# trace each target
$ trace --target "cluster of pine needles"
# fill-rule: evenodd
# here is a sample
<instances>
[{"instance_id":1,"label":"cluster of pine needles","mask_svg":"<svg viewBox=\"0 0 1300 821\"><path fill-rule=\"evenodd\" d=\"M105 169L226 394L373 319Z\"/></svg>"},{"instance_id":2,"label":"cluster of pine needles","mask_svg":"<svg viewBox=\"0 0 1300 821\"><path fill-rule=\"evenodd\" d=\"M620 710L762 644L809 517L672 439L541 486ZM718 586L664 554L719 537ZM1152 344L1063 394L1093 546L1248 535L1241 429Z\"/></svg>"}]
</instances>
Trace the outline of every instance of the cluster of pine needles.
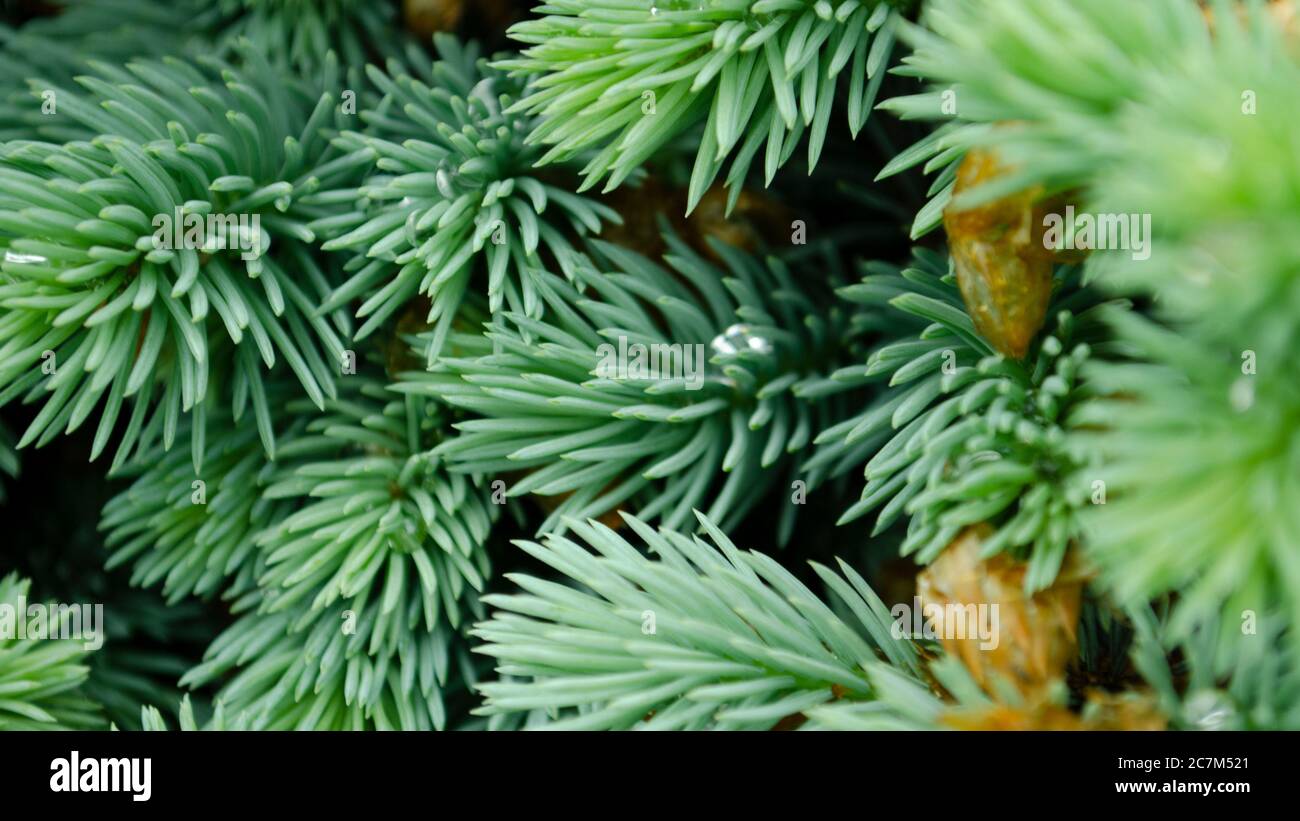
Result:
<instances>
[{"instance_id":1,"label":"cluster of pine needles","mask_svg":"<svg viewBox=\"0 0 1300 821\"><path fill-rule=\"evenodd\" d=\"M0 10L0 729L1300 729L1300 376L1291 366L1300 331L1299 155L1300 21L1294 0L719 0L5 0ZM28 602L103 603L102 647L67 637L67 617L20 639L3 618ZM912 630L914 603L958 614L997 608L999 636ZM1054 245L1042 229L1077 212L1126 226L1119 248L1072 222Z\"/></svg>"}]
</instances>

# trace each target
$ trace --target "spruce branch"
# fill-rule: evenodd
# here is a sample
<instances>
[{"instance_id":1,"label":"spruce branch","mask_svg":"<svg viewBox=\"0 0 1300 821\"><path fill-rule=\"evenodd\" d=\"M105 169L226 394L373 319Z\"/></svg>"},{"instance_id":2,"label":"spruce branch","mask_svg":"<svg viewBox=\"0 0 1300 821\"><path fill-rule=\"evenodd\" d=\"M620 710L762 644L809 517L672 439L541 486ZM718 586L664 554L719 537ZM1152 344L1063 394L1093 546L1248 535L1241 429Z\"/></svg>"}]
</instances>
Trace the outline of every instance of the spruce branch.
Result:
<instances>
[{"instance_id":1,"label":"spruce branch","mask_svg":"<svg viewBox=\"0 0 1300 821\"><path fill-rule=\"evenodd\" d=\"M907 514L910 518L901 553L931 562L965 527L989 520L998 524L997 533L984 543L986 557L1006 550L1031 562L1024 584L1031 593L1052 583L1070 545L1079 536L1078 511L1088 500L1090 455L1067 437L1069 413L1087 393L1078 373L1095 348L1104 347L1108 336L1096 317L1097 294L1079 287L1077 268L1059 270L1049 333L1036 343L1025 363L1000 357L974 330L944 257L919 252L908 269L873 263L861 283L841 289L840 295L867 308L862 324L896 328L874 317L899 310L911 317L912 333L874 348L865 365L842 368L831 378L849 388L889 376L883 395L863 411L823 431L816 439L820 449L806 467L839 473L865 460L866 483L860 500L842 515L841 524L877 510L876 535Z\"/></svg>"},{"instance_id":2,"label":"spruce branch","mask_svg":"<svg viewBox=\"0 0 1300 821\"><path fill-rule=\"evenodd\" d=\"M88 670L85 661L89 652L80 641L43 639L30 636L19 638L12 623L0 634L0 708L0 730L97 729L103 726L99 705L87 698L80 689L86 681ZM31 583L12 573L0 579L0 602L11 618L27 619L27 596ZM59 635L72 611L49 607L53 620L43 623L45 629Z\"/></svg>"},{"instance_id":3,"label":"spruce branch","mask_svg":"<svg viewBox=\"0 0 1300 821\"><path fill-rule=\"evenodd\" d=\"M314 408L308 402L291 399L290 385L273 385L266 413L302 414L291 423L269 419L264 426L275 429L280 445L274 462L267 458L268 449L259 436L260 425L248 425L245 418L220 409L206 419L206 457L201 472L195 469L189 453L154 441L117 475L134 478L133 483L106 504L99 524L109 556L105 566L109 569L132 563L132 584L148 587L162 582L162 591L173 607L189 596L208 597L221 593L239 594L253 588L258 570L256 538L262 530L280 522L297 507L292 501L263 498L268 486L307 457L323 453L332 455L339 446L306 441L301 437ZM183 438L195 422L187 418L177 425Z\"/></svg>"},{"instance_id":4,"label":"spruce branch","mask_svg":"<svg viewBox=\"0 0 1300 821\"><path fill-rule=\"evenodd\" d=\"M733 205L759 149L764 147L764 171L768 184L808 132L809 167L815 166L824 142L840 75L847 72L848 124L856 136L873 106L906 3L872 0L670 0L550 0L535 9L543 17L518 23L509 33L527 46L519 57L497 62L505 70L539 77L529 95L514 107L544 118L528 139L549 147L540 163L572 159L591 149L600 149L584 166L585 189L608 177L606 191L618 186L667 142L704 124L690 185L688 212L694 208L731 156L727 179Z\"/></svg>"},{"instance_id":5,"label":"spruce branch","mask_svg":"<svg viewBox=\"0 0 1300 821\"><path fill-rule=\"evenodd\" d=\"M101 526L112 554L109 567L135 562L134 583L148 586L164 580L164 590L173 602L187 595L241 597L260 585L266 612L276 612L306 598L314 612L340 599L355 602L382 597L384 618L377 629L388 630L388 617L400 602L415 602L429 629L446 618L454 627L460 620L459 600L471 590L481 590L490 571L483 545L498 513L472 475L447 472L428 451L447 434L446 414L419 397L396 397L369 377L352 376L343 383L344 393L320 414L301 398L287 402L276 461L268 460L250 426L222 416L205 472L197 475L185 457L149 451L139 458L144 469L133 485L107 504ZM201 483L205 498L195 502L195 485Z\"/></svg>"},{"instance_id":6,"label":"spruce branch","mask_svg":"<svg viewBox=\"0 0 1300 821\"><path fill-rule=\"evenodd\" d=\"M255 51L246 48L241 69L216 61L136 61L123 68L96 64L95 75L81 79L86 92L58 87L62 115L102 135L87 143L10 142L0 149L0 244L6 255L0 266L0 402L45 400L19 446L75 430L103 405L91 458L104 450L126 400L135 404L114 464L121 464L143 431L160 425L169 446L181 411L203 416L213 370L235 395L265 396L261 371L282 359L317 406L335 393L334 377L349 327L345 316L317 316L317 304L330 287L330 274L312 257L309 223L323 215L322 207L302 203L305 194L347 180L363 157L338 155L321 132L335 117L333 98L276 74ZM173 231L191 237L193 219L211 225L213 217L226 220L218 237L207 231L175 248ZM201 462L203 423L192 425L196 466ZM256 215L259 227L232 226L229 217ZM54 85L35 80L33 90Z\"/></svg>"},{"instance_id":7,"label":"spruce branch","mask_svg":"<svg viewBox=\"0 0 1300 821\"><path fill-rule=\"evenodd\" d=\"M558 719L541 725L554 729L768 729L807 710L838 699L869 700L878 695L865 671L887 663L917 672L917 655L910 643L892 638L886 607L855 572L841 562L841 575L814 563L813 568L853 615L841 617L779 563L757 552L741 552L706 516L696 513L709 541L663 528L657 532L641 520L626 514L622 517L656 558L648 557L613 530L594 521L568 520L567 526L586 546L559 535L516 545L582 587L577 588L523 574L509 576L522 592L484 598L497 612L473 632L487 643L476 650L497 660L501 680L479 685L486 698L481 714L546 711Z\"/></svg>"},{"instance_id":8,"label":"spruce branch","mask_svg":"<svg viewBox=\"0 0 1300 821\"><path fill-rule=\"evenodd\" d=\"M432 629L424 628L419 597L408 593L392 614L380 614L381 602L369 601L357 611L342 603L314 610L305 602L277 614L250 612L216 638L203 661L180 680L184 686L199 686L230 675L216 696L231 729L313 729L338 730L387 729L424 730L445 728L448 720L447 698L478 677L473 660L448 624L441 623ZM347 632L355 614L357 633Z\"/></svg>"},{"instance_id":9,"label":"spruce branch","mask_svg":"<svg viewBox=\"0 0 1300 821\"><path fill-rule=\"evenodd\" d=\"M1172 625L1167 605L1148 606L1144 601L1127 609L1133 635L1132 661L1154 692L1174 728L1188 730L1300 729L1300 664L1297 660L1295 642L1285 639L1286 620L1263 617L1251 634L1241 629L1242 623L1232 612L1224 612L1222 626L1217 613L1188 632Z\"/></svg>"},{"instance_id":10,"label":"spruce branch","mask_svg":"<svg viewBox=\"0 0 1300 821\"><path fill-rule=\"evenodd\" d=\"M881 179L924 163L926 173L939 172L930 191L931 201L918 213L912 229L914 239L936 228L950 199L958 161L970 147L995 145L1017 172L967 195L969 206L1042 183L1049 192L1086 188L1098 170L1136 143L1116 138L1113 119L1119 111L1144 97L1147 86L1183 69L1180 62L1184 54L1206 55L1210 39L1198 7L1183 0L1156 0L1138 5L1121 0L990 0L934 0L925 4L921 25L902 24L899 34L914 47L896 73L922 78L930 85L924 92L883 101L880 106L902 118L939 121L934 132L901 153L878 174Z\"/></svg>"},{"instance_id":11,"label":"spruce branch","mask_svg":"<svg viewBox=\"0 0 1300 821\"><path fill-rule=\"evenodd\" d=\"M307 76L319 71L327 54L335 54L343 65L362 66L376 53L392 53L407 38L396 24L396 7L392 0L201 0L201 13L213 19L211 26L214 31L224 33L218 38L229 44L245 38L280 68L290 68Z\"/></svg>"},{"instance_id":12,"label":"spruce branch","mask_svg":"<svg viewBox=\"0 0 1300 821\"><path fill-rule=\"evenodd\" d=\"M42 138L58 142L90 137L77 125L49 115L57 111L57 96L42 96L34 99L23 90L34 71L67 87L87 69L87 61L94 60L118 64L141 57L183 53L200 37L183 34L192 30L194 6L186 0L160 4L149 0L66 0L58 15L34 20L16 30L0 23L0 141Z\"/></svg>"},{"instance_id":13,"label":"spruce branch","mask_svg":"<svg viewBox=\"0 0 1300 821\"><path fill-rule=\"evenodd\" d=\"M1249 374L1235 354L1200 342L1132 314L1116 313L1108 319L1139 360L1090 364L1085 371L1096 398L1077 409L1074 437L1078 447L1096 450L1101 456L1100 476L1107 484L1108 501L1082 513L1088 552L1102 572L1102 581L1121 603L1136 604L1165 593L1179 594L1170 623L1171 635L1182 639L1205 624L1220 624L1219 640L1228 646L1240 642L1242 613L1289 624L1291 644L1300 625L1300 577L1294 547L1300 537L1300 522L1295 513L1300 446L1296 433L1300 402L1294 378L1288 372L1268 369Z\"/></svg>"},{"instance_id":14,"label":"spruce branch","mask_svg":"<svg viewBox=\"0 0 1300 821\"><path fill-rule=\"evenodd\" d=\"M1292 272L1298 252L1284 226L1293 223L1295 207L1283 193L1300 172L1288 141L1297 124L1289 105L1264 105L1289 99L1300 75L1290 36L1261 4L1215 3L1210 25L1202 5L1176 0L1132 4L1121 0L1032 0L1026 2L939 0L927 4L922 27L907 25L900 31L915 47L900 71L927 81L926 92L881 103L901 117L942 121L932 134L903 152L880 173L884 177L918 165L938 174L930 191L934 198L915 218L914 237L937 227L951 196L958 162L972 146L993 146L1014 172L961 195L970 206L1041 184L1048 193L1068 192L1081 212L1153 215L1150 253L1137 259L1127 253L1093 253L1087 264L1087 278L1128 293L1158 295L1161 314L1181 322L1186 332L1227 341L1241 328L1260 329L1252 349L1291 350L1300 331L1277 306L1300 304Z\"/></svg>"},{"instance_id":15,"label":"spruce branch","mask_svg":"<svg viewBox=\"0 0 1300 821\"><path fill-rule=\"evenodd\" d=\"M1147 260L1123 253L1098 254L1088 275L1113 290L1154 297L1156 317L1201 342L1240 351L1250 349L1264 362L1286 363L1300 340L1300 284L1294 274L1300 262L1300 245L1289 228L1300 215L1300 206L1286 192L1300 183L1300 159L1289 143L1300 122L1294 108L1286 104L1300 80L1300 63L1293 41L1253 3L1249 12L1220 10L1210 46L1187 57L1178 72L1153 83L1140 108L1122 110L1116 118L1114 140L1126 146L1118 162L1104 164L1097 170L1091 207L1102 213L1150 213L1154 242Z\"/></svg>"},{"instance_id":16,"label":"spruce branch","mask_svg":"<svg viewBox=\"0 0 1300 821\"><path fill-rule=\"evenodd\" d=\"M430 298L428 321L437 328L429 355L435 357L476 271L485 267L489 307L493 314L507 308L537 318L542 308L533 271L548 260L572 277L570 236L599 232L601 224L621 221L615 212L596 201L570 193L565 185L533 172L539 151L524 144L534 119L508 111L524 90L524 84L489 66L472 43L464 46L448 34L434 38L441 58L430 66L390 60L387 74L370 66L369 78L385 96L362 116L365 132L346 132L336 141L346 152L366 156L370 174L359 187L321 194L318 201L351 205L353 210L332 214L312 226L328 239L324 249L352 251L348 280L337 288L323 307L326 311L363 297L357 316L365 320L355 338L365 338L418 293Z\"/></svg>"},{"instance_id":17,"label":"spruce branch","mask_svg":"<svg viewBox=\"0 0 1300 821\"><path fill-rule=\"evenodd\" d=\"M395 396L369 378L354 375L340 385L347 391L287 437L275 465L266 464L252 490L245 488L250 467L227 475L233 519L207 517L197 529L189 522L172 552L196 556L192 562L217 580L231 562L213 549L231 544L230 554L253 554L256 587L229 591L241 618L212 644L202 663L183 676L183 685L200 686L232 674L217 696L238 725L258 729L399 727L405 729L442 728L447 722L446 692L459 692L476 673L456 635L464 616L481 614L476 597L491 572L484 546L497 511L473 477L448 473L428 453L446 429L438 410L420 398ZM309 410L300 399L288 407L290 416ZM243 449L249 459L262 456L246 438Z\"/></svg>"},{"instance_id":18,"label":"spruce branch","mask_svg":"<svg viewBox=\"0 0 1300 821\"><path fill-rule=\"evenodd\" d=\"M301 600L318 610L342 599L357 611L368 601L381 609L374 626L376 635L393 632L392 621L419 616L428 631L445 620L454 627L461 621L460 601L482 589L491 572L484 545L500 507L491 503L477 476L448 472L430 450L447 434L446 411L415 396L396 397L380 384L371 382L353 388L350 397L330 406L326 415L311 422L296 445L301 451L322 450L331 444L344 450L337 457L311 459L268 487L264 499L301 499L301 508L256 539L267 567L259 582L266 591L266 612L276 612Z\"/></svg>"},{"instance_id":19,"label":"spruce branch","mask_svg":"<svg viewBox=\"0 0 1300 821\"><path fill-rule=\"evenodd\" d=\"M525 473L509 480L507 495L539 494L563 499L538 530L560 528L563 517L596 517L628 502L645 518L679 528L688 523L692 508L705 506L722 527L731 527L769 490L794 478L806 446L843 409L843 403L804 400L801 387L820 378L836 357L843 318L838 309L825 307L779 260L759 261L718 242L711 247L728 265L724 273L669 233L668 270L631 251L599 241L592 246L611 270L604 274L585 262L576 271L586 297L557 275L538 273L552 318L547 325L520 314L508 314L509 323L479 335L452 335L451 344L465 353L439 360L430 373L405 373L395 389L412 394L433 396L482 417L454 424L459 433L434 450L453 470L485 474ZM779 539L789 537L795 505L784 514Z\"/></svg>"}]
</instances>

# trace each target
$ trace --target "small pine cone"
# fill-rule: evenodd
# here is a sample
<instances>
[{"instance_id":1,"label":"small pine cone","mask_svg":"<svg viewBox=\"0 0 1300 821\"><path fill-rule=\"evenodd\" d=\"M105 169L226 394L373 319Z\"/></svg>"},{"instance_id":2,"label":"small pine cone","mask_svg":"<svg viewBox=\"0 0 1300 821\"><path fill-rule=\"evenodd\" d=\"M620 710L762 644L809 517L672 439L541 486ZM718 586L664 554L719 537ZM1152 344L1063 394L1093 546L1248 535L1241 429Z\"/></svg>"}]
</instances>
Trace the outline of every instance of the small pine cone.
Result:
<instances>
[{"instance_id":1,"label":"small pine cone","mask_svg":"<svg viewBox=\"0 0 1300 821\"><path fill-rule=\"evenodd\" d=\"M999 352L1012 359L1022 359L1045 320L1052 289L1053 252L1044 246L1044 218L1057 203L1045 199L1040 185L972 208L957 208L952 203L945 209L943 218L960 291L977 331ZM991 149L972 148L957 169L954 197L1009 172Z\"/></svg>"},{"instance_id":2,"label":"small pine cone","mask_svg":"<svg viewBox=\"0 0 1300 821\"><path fill-rule=\"evenodd\" d=\"M946 652L960 659L980 686L991 695L998 696L995 681L1000 678L1015 687L1031 703L1063 676L1076 654L1076 629L1080 614L1083 580L1069 557L1053 585L1029 597L1024 591L1025 565L1002 553L983 560L979 556L983 540L992 534L991 526L984 524L965 529L917 579L917 592L925 612L932 605L943 606L945 614L965 613L982 605L996 608L998 631L995 642L984 642L971 630L965 630L966 639L939 635Z\"/></svg>"}]
</instances>

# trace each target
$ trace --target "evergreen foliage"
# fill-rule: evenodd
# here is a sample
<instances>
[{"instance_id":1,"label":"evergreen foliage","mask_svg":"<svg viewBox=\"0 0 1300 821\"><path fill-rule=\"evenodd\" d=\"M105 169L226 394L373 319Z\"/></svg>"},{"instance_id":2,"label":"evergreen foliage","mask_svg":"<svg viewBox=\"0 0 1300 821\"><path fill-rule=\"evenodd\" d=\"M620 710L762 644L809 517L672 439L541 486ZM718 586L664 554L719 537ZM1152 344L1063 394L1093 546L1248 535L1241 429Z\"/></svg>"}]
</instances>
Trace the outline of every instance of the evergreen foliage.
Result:
<instances>
[{"instance_id":1,"label":"evergreen foliage","mask_svg":"<svg viewBox=\"0 0 1300 821\"><path fill-rule=\"evenodd\" d=\"M34 5L0 23L0 523L28 523L19 548L0 544L0 618L25 597L105 604L105 644L0 636L0 728L243 729L1300 729L1300 392L1291 356L1300 335L1297 127L1300 30L1291 0L543 0L523 2L513 27L485 12L458 30L416 37L407 6L388 0L66 0L56 15ZM1028 682L1020 659L900 630L894 604L966 591L1016 609L1015 652L1041 655ZM1037 219L1066 210L1150 218L1122 247L1040 248ZM1012 325L1017 345L1001 344L991 314Z\"/></svg>"},{"instance_id":2,"label":"evergreen foliage","mask_svg":"<svg viewBox=\"0 0 1300 821\"><path fill-rule=\"evenodd\" d=\"M210 28L224 32L223 38L228 43L247 37L263 54L309 76L320 69L325 55L334 54L344 65L361 66L377 52L389 52L402 39L394 26L396 9L392 0L198 0L194 11L211 19Z\"/></svg>"},{"instance_id":3,"label":"evergreen foliage","mask_svg":"<svg viewBox=\"0 0 1300 821\"><path fill-rule=\"evenodd\" d=\"M568 522L587 547L555 535L541 544L519 541L518 546L590 592L530 576L513 576L522 593L490 596L485 602L501 610L474 632L487 643L479 650L496 659L503 680L480 686L487 699L482 712L544 710L560 716L546 725L558 729L765 729L813 707L837 699L868 700L875 692L862 668L884 657L905 670L918 667L915 649L890 637L887 609L856 572L841 563L842 576L818 564L815 571L853 615L842 618L771 557L739 550L706 516L698 518L710 541L664 528L657 532L633 515L623 518L656 558L651 559L611 529L597 522Z\"/></svg>"},{"instance_id":4,"label":"evergreen foliage","mask_svg":"<svg viewBox=\"0 0 1300 821\"><path fill-rule=\"evenodd\" d=\"M1274 370L1243 376L1240 361L1133 315L1121 314L1111 318L1143 361L1095 365L1092 380L1097 396L1080 415L1088 430L1077 434L1086 445L1101 454L1110 502L1086 512L1087 544L1119 600L1132 604L1177 591L1178 601L1171 624L1175 637L1187 637L1195 629L1218 624L1226 658L1219 672L1230 665L1241 639L1242 618L1220 615L1253 613L1270 629L1286 624L1291 642L1300 623L1295 537L1300 533L1290 491L1298 477L1296 415L1300 402L1292 377ZM1197 448L1188 453L1187 441L1197 441Z\"/></svg>"},{"instance_id":5,"label":"evergreen foliage","mask_svg":"<svg viewBox=\"0 0 1300 821\"><path fill-rule=\"evenodd\" d=\"M588 262L575 267L579 284L590 290L585 298L559 276L540 274L552 318L545 324L511 313L511 327L453 340L471 356L444 357L429 373L406 374L399 390L436 396L485 418L456 423L461 433L434 450L456 469L480 472L522 471L525 475L510 484L508 494L566 495L538 530L558 528L562 517L596 517L633 498L640 516L677 528L687 523L697 508L729 529L769 488L788 487L797 475L801 451L836 412L835 403L804 401L800 390L817 380L834 360L833 347L844 324L841 313L819 304L780 260L757 261L719 243L711 247L726 263L725 272L669 234L666 269L631 251L600 242L593 249L609 271ZM780 539L788 538L796 507L787 506ZM626 374L615 366L622 355Z\"/></svg>"},{"instance_id":6,"label":"evergreen foliage","mask_svg":"<svg viewBox=\"0 0 1300 821\"><path fill-rule=\"evenodd\" d=\"M1113 501L1090 512L1086 545L1121 601L1178 592L1180 611L1170 623L1180 637L1199 624L1214 623L1220 640L1230 645L1241 621L1222 614L1248 612L1295 627L1296 601L1289 575L1295 561L1292 517L1283 512L1295 468L1293 372L1283 353L1295 340L1295 247L1279 226L1292 220L1296 205L1285 192L1297 166L1288 141L1295 119L1287 109L1260 107L1258 100L1288 100L1296 78L1295 33L1283 14L1259 4L1154 2L1137 6L1109 1L976 4L938 0L926 6L927 29L909 29L916 42L907 71L934 83L932 90L887 104L905 116L939 118L943 90L955 93L958 114L894 162L888 172L925 161L948 178L966 147L995 144L1017 171L971 194L968 204L1040 183L1050 191L1074 191L1081 211L1153 215L1150 259L1123 252L1093 253L1085 264L1087 278L1108 291L1153 300L1154 326L1138 315L1111 314L1130 360L1089 366L1098 400L1084 414L1079 446L1100 453ZM945 193L918 215L917 233L934 226ZM1226 645L1217 657L1236 656Z\"/></svg>"},{"instance_id":7,"label":"evergreen foliage","mask_svg":"<svg viewBox=\"0 0 1300 821\"><path fill-rule=\"evenodd\" d=\"M79 642L67 641L32 640L17 635L16 625L8 624L4 635L0 635L0 691L6 695L0 702L0 729L13 730L49 729L96 729L103 725L100 705L86 697L79 689L86 681L88 668L84 663L88 652ZM0 605L9 608L10 617L25 618L30 583L12 573L0 579ZM52 621L43 621L41 630L60 632L70 612L60 612Z\"/></svg>"},{"instance_id":8,"label":"evergreen foliage","mask_svg":"<svg viewBox=\"0 0 1300 821\"><path fill-rule=\"evenodd\" d=\"M838 472L865 460L866 485L859 501L843 513L842 523L879 509L874 532L878 534L908 513L908 534L899 551L928 563L965 527L989 520L1001 522L997 535L984 545L989 555L1008 549L1031 562L1026 582L1031 592L1050 585L1079 529L1076 513L1087 502L1089 453L1067 437L1072 411L1084 394L1079 371L1096 344L1106 345L1108 333L1096 318L1097 295L1079 287L1077 270L1067 266L1058 273L1056 297L1049 311L1056 319L1026 362L1005 360L977 335L942 257L919 251L911 268L872 264L862 282L839 290L842 296L869 309L858 323L875 325L878 313L899 310L910 316L916 335L875 347L865 366L840 369L834 376L845 386L889 376L888 389L863 411L824 431L817 440L822 446L809 468L833 464Z\"/></svg>"},{"instance_id":9,"label":"evergreen foliage","mask_svg":"<svg viewBox=\"0 0 1300 821\"><path fill-rule=\"evenodd\" d=\"M912 5L905 0L729 0L715 4L692 0L657 0L648 4L608 0L553 0L536 9L542 19L520 22L510 34L528 46L518 58L500 61L503 68L540 77L535 90L516 107L545 117L529 139L551 147L539 162L573 158L588 148L601 149L584 167L586 188L608 177L607 190L617 186L674 136L704 123L691 180L688 211L695 207L729 156L733 157L726 178L733 205L759 149L764 148L764 173L768 184L808 133L808 166L815 166L825 140L840 75L848 69L847 105L850 130L857 135L872 108L890 56L900 9Z\"/></svg>"},{"instance_id":10,"label":"evergreen foliage","mask_svg":"<svg viewBox=\"0 0 1300 821\"><path fill-rule=\"evenodd\" d=\"M91 459L105 449L126 399L133 407L114 464L158 435L170 447L181 412L197 413L191 440L196 468L203 459L207 391L216 366L235 399L249 395L256 406L266 401L261 372L282 357L317 406L335 392L332 363L342 361L347 324L317 315L317 303L328 288L327 270L303 246L316 238L307 225L322 209L302 202L303 196L352 172L357 158L334 154L321 129L335 117L331 95L276 81L270 67L250 48L245 71L208 59L200 64L138 60L121 69L104 66L85 80L86 94L56 87L64 116L103 135L87 143L9 142L0 158L0 243L5 246L0 326L0 400L46 401L18 444L41 443L80 426L103 402ZM195 230L192 223L238 214L255 214L261 222ZM201 246L174 248L173 236L194 231ZM256 415L269 448L272 434L265 408Z\"/></svg>"},{"instance_id":11,"label":"evergreen foliage","mask_svg":"<svg viewBox=\"0 0 1300 821\"><path fill-rule=\"evenodd\" d=\"M418 293L430 300L428 321L437 327L428 354L435 357L463 299L478 259L486 262L489 309L495 314L504 308L536 318L542 307L536 282L543 255L572 278L572 247L566 233L599 232L602 222L618 222L618 216L605 205L574 194L531 173L539 152L524 144L532 120L508 113L512 101L523 92L524 85L489 67L473 47L463 47L447 35L435 40L441 59L425 70L414 70L390 60L388 75L372 67L368 76L385 95L373 109L363 112L366 132L346 132L336 141L350 156L365 155L371 172L359 188L329 193L329 202L351 202L354 211L331 214L312 226L332 238L321 247L354 251L348 280L333 293L324 308L331 309L365 296L357 315L366 320L354 337L363 340Z\"/></svg>"}]
</instances>

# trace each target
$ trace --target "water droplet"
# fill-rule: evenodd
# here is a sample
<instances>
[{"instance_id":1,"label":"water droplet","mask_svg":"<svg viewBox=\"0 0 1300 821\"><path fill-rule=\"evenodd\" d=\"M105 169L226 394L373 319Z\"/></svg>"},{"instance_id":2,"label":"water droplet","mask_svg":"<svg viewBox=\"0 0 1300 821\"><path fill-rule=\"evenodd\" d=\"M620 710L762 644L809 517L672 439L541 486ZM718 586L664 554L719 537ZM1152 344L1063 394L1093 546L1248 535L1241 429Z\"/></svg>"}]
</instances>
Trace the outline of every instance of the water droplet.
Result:
<instances>
[{"instance_id":1,"label":"water droplet","mask_svg":"<svg viewBox=\"0 0 1300 821\"><path fill-rule=\"evenodd\" d=\"M1189 724L1199 730L1232 730L1241 728L1241 720L1235 705L1228 695L1219 690L1201 690L1189 696L1184 703L1184 715Z\"/></svg>"},{"instance_id":2,"label":"water droplet","mask_svg":"<svg viewBox=\"0 0 1300 821\"><path fill-rule=\"evenodd\" d=\"M773 349L770 341L754 334L748 325L737 324L729 327L721 334L714 338L710 344L712 349L717 353L724 356L737 355L746 351L765 355L771 353Z\"/></svg>"},{"instance_id":3,"label":"water droplet","mask_svg":"<svg viewBox=\"0 0 1300 821\"><path fill-rule=\"evenodd\" d=\"M47 258L36 254L25 254L6 249L4 258L4 262L8 263L27 264L37 264L47 262Z\"/></svg>"},{"instance_id":4,"label":"water droplet","mask_svg":"<svg viewBox=\"0 0 1300 821\"><path fill-rule=\"evenodd\" d=\"M444 161L435 174L436 185L440 194L445 198L450 199L454 199L457 195L454 183L459 172L448 162Z\"/></svg>"}]
</instances>

